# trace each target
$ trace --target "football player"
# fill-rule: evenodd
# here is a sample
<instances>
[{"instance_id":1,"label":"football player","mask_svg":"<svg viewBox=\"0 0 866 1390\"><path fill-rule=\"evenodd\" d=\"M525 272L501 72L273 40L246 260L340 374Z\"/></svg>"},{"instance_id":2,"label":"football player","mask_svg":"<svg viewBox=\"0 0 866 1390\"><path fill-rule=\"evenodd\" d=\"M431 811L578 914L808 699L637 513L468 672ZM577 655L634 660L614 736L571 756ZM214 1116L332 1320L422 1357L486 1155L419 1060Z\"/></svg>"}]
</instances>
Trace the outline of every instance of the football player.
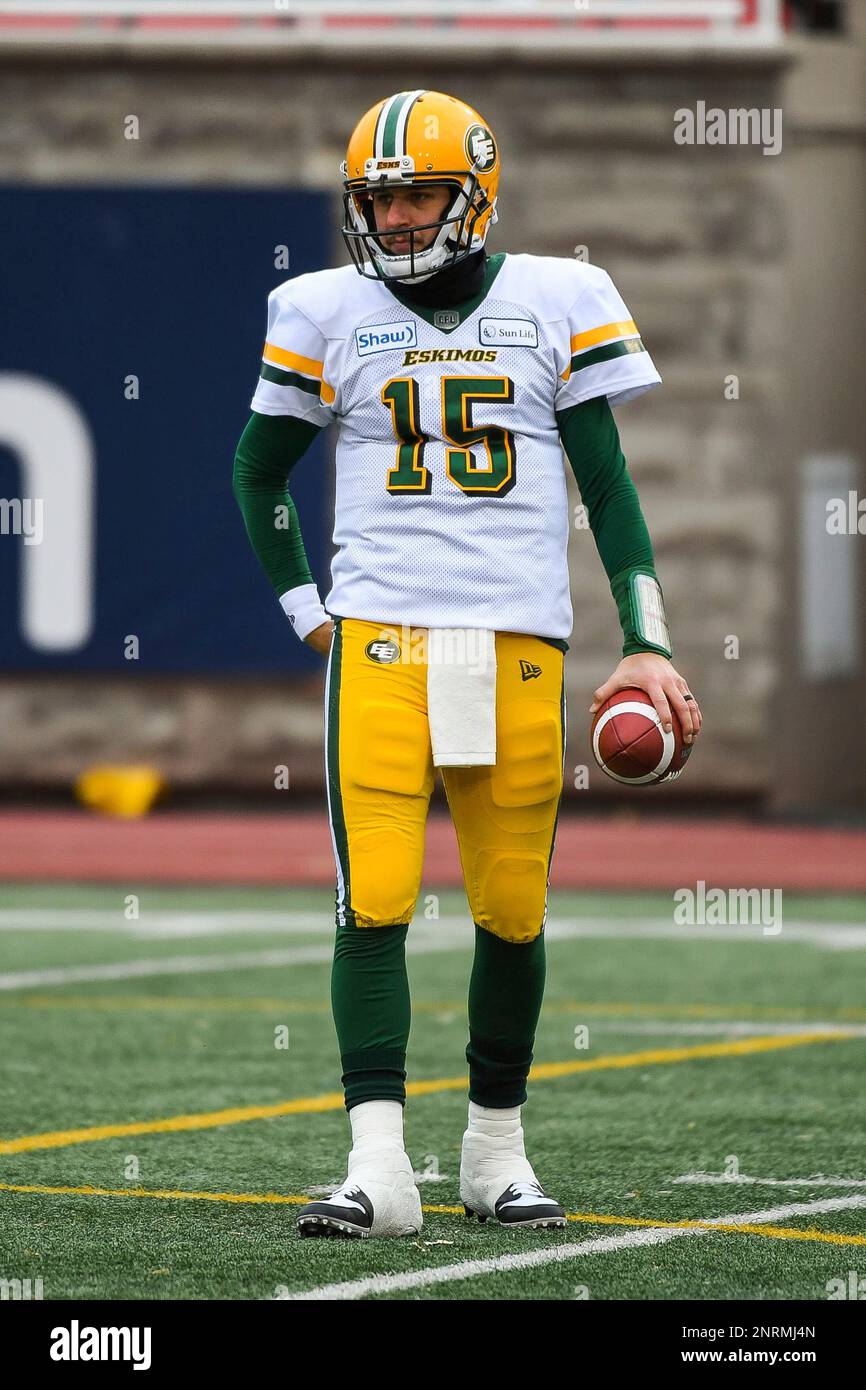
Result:
<instances>
[{"instance_id":1,"label":"football player","mask_svg":"<svg viewBox=\"0 0 866 1390\"><path fill-rule=\"evenodd\" d=\"M485 251L497 210L500 155L494 132L476 111L451 95L415 89L378 101L355 126L343 165L344 237L352 264L289 279L272 291L259 381L235 460L234 487L250 540L298 637L326 656L325 767L337 882L332 998L352 1140L346 1181L330 1197L309 1202L297 1216L302 1236L400 1236L421 1230L421 1203L403 1138L407 1043L411 1021L404 944L421 885L425 821L438 766L456 831L476 942L469 988L468 1121L462 1144L460 1195L467 1213L513 1227L562 1227L565 1210L541 1185L525 1152L521 1114L544 986L548 882L563 780L566 720L562 664L572 626L567 549L569 518L563 452L575 475L623 629L622 661L594 695L592 710L616 690L636 686L648 692L667 730L675 713L690 743L702 725L699 705L676 669L649 537L611 411L661 381L629 312L606 271L574 259ZM315 435L337 423L333 583L323 605L312 577L286 479ZM481 641L487 679L461 684L466 655L442 669L415 639L438 635Z\"/></svg>"}]
</instances>

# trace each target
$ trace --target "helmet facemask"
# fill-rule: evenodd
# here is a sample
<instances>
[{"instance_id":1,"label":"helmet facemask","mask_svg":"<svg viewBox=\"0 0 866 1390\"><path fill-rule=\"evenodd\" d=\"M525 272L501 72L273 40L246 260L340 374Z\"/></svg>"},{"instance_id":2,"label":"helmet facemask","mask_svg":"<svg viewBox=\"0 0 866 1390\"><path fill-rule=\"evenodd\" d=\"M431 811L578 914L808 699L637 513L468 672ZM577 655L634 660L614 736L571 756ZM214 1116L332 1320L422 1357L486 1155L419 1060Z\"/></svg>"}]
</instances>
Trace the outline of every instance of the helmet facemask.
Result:
<instances>
[{"instance_id":1,"label":"helmet facemask","mask_svg":"<svg viewBox=\"0 0 866 1390\"><path fill-rule=\"evenodd\" d=\"M445 171L430 179L395 178L345 180L343 237L356 268L367 279L420 281L463 260L483 245L483 238L475 234L475 224L490 206L474 171ZM439 220L389 232L376 229L372 193L389 189L444 185L455 191ZM409 250L399 255L389 253L382 244L382 237L408 236ZM416 235L435 229L437 233L428 247L416 249ZM491 221L497 220L494 203Z\"/></svg>"}]
</instances>

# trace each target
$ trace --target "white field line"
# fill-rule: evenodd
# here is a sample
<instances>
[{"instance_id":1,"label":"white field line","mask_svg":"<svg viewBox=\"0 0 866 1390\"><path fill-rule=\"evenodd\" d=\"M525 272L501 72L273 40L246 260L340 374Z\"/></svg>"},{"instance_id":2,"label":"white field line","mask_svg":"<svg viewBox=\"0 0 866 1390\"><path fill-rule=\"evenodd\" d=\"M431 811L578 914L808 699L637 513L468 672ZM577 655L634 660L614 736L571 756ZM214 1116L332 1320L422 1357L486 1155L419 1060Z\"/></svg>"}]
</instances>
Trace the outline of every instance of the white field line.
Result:
<instances>
[{"instance_id":1,"label":"white field line","mask_svg":"<svg viewBox=\"0 0 866 1390\"><path fill-rule=\"evenodd\" d=\"M616 937L622 939L678 940L754 944L763 942L808 944L825 950L866 950L866 924L807 921L782 922L778 934L765 934L760 924L679 925L670 920L654 919L639 921L633 919L597 917L593 919L549 922L546 931L547 940L554 941L576 938Z\"/></svg>"},{"instance_id":2,"label":"white field line","mask_svg":"<svg viewBox=\"0 0 866 1390\"><path fill-rule=\"evenodd\" d=\"M222 910L210 911L148 909L145 904L138 919L127 919L122 908L92 910L84 908L0 909L0 931L83 931L108 932L159 937L190 937L240 932L334 934L334 925L326 914L311 912Z\"/></svg>"},{"instance_id":3,"label":"white field line","mask_svg":"<svg viewBox=\"0 0 866 1390\"><path fill-rule=\"evenodd\" d=\"M56 924L64 920L61 930L88 930L95 916L98 930L133 931L136 939L185 936L190 925L195 936L259 930L327 936L327 944L299 946L292 949L159 958L6 972L0 975L0 991L76 983L320 963L331 961L334 927L326 916L313 913L246 912L182 913L149 913L150 926L127 922L118 911L91 913L86 909L50 910L0 909L0 925L10 930L57 930ZM683 927L660 922L638 924L625 919L549 921L545 935L551 943L584 938L626 937L761 941L760 927ZM424 919L414 922L406 940L409 953L425 954L474 949L474 935L467 917L447 914L435 920ZM866 927L799 923L797 929L787 928L787 938L837 949L842 936L851 947L866 943Z\"/></svg>"},{"instance_id":4,"label":"white field line","mask_svg":"<svg viewBox=\"0 0 866 1390\"><path fill-rule=\"evenodd\" d=\"M701 1185L759 1185L793 1187L805 1187L866 1188L866 1179L836 1177L821 1175L783 1179L742 1175L728 1177L724 1175L704 1172L693 1172L668 1180L676 1184Z\"/></svg>"},{"instance_id":5,"label":"white field line","mask_svg":"<svg viewBox=\"0 0 866 1390\"><path fill-rule=\"evenodd\" d=\"M276 934L307 933L332 937L335 929L330 913L238 909L205 911L145 909L138 920L128 921L119 909L54 908L36 909L14 908L0 909L0 931L93 931L124 932L146 939L162 936L182 938L243 932ZM757 942L765 940L761 924L679 925L667 918L577 917L566 920L548 920L545 937L551 942L588 938L627 938ZM866 949L866 924L810 921L782 922L782 931L766 940L808 943L826 950ZM468 944L473 944L469 915L444 914L436 920L416 916L412 931L456 928L468 935Z\"/></svg>"},{"instance_id":6,"label":"white field line","mask_svg":"<svg viewBox=\"0 0 866 1390\"><path fill-rule=\"evenodd\" d=\"M289 949L188 956L181 955L110 963L13 971L0 974L0 992L66 984L174 975L215 973L269 967L295 966L318 963L331 963L334 948L328 944L296 947ZM449 952L459 944L446 936L436 937L418 937L410 950L415 954Z\"/></svg>"},{"instance_id":7,"label":"white field line","mask_svg":"<svg viewBox=\"0 0 866 1390\"><path fill-rule=\"evenodd\" d=\"M536 1268L593 1255L661 1244L679 1238L713 1235L711 1229L691 1227L646 1227L615 1236L607 1236L519 1253L426 1268L400 1274L387 1274L320 1286L288 1295L288 1300L346 1300L394 1293L491 1274ZM708 1218L709 1224L768 1224L787 1219L852 1209L866 1206L866 1195L853 1195Z\"/></svg>"}]
</instances>

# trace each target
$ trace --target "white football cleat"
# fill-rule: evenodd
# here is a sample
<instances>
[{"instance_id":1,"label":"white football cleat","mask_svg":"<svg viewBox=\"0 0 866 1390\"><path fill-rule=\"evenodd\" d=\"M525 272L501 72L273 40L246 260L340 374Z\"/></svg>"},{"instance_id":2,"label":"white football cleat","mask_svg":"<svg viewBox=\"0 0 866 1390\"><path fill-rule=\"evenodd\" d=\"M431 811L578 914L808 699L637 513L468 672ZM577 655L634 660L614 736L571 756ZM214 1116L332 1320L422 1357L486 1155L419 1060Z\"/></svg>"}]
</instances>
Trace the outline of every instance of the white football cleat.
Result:
<instances>
[{"instance_id":1,"label":"white football cleat","mask_svg":"<svg viewBox=\"0 0 866 1390\"><path fill-rule=\"evenodd\" d=\"M359 1141L349 1154L347 1179L331 1196L307 1203L297 1215L299 1236L343 1238L395 1237L418 1234L423 1224L420 1195L415 1182L412 1162L401 1145L373 1136Z\"/></svg>"},{"instance_id":2,"label":"white football cleat","mask_svg":"<svg viewBox=\"0 0 866 1390\"><path fill-rule=\"evenodd\" d=\"M567 1226L564 1208L544 1192L525 1154L522 1127L503 1140L467 1129L463 1139L460 1178L460 1196L467 1216L476 1216L482 1222L490 1218L507 1227L560 1228Z\"/></svg>"}]
</instances>

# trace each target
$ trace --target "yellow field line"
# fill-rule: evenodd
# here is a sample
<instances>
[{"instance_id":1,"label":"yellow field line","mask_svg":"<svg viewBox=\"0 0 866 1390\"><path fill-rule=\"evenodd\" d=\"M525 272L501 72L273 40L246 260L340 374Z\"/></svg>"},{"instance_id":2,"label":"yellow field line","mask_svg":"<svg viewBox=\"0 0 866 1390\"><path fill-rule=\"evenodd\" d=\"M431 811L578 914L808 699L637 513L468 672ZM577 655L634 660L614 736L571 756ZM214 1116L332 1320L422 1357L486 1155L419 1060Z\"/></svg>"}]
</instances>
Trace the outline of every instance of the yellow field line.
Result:
<instances>
[{"instance_id":1,"label":"yellow field line","mask_svg":"<svg viewBox=\"0 0 866 1390\"><path fill-rule=\"evenodd\" d=\"M260 1011L331 1013L331 1006L328 1000L312 1001L254 997L248 999L233 997L138 996L115 994L105 996L71 995L53 996L25 995L0 999L0 1008L112 1011L139 1010L151 1011L196 1010L220 1010L232 1012ZM416 1009L433 1006L415 1005Z\"/></svg>"},{"instance_id":2,"label":"yellow field line","mask_svg":"<svg viewBox=\"0 0 866 1390\"><path fill-rule=\"evenodd\" d=\"M264 1105L246 1106L125 1124L101 1125L22 1136L0 1142L0 1154L11 1154L144 1134L189 1131L288 1115L339 1111L345 1105L342 1091ZM792 1047L855 1038L856 1034L840 1030L835 1032L801 1033L709 1043L677 1048L652 1049L620 1054L610 1054L597 1058L536 1065L529 1073L529 1082L537 1082L587 1072L676 1063L699 1059L742 1056ZM467 1076L462 1076L407 1083L407 1096L418 1096L467 1089Z\"/></svg>"},{"instance_id":3,"label":"yellow field line","mask_svg":"<svg viewBox=\"0 0 866 1390\"><path fill-rule=\"evenodd\" d=\"M0 1141L0 1154L8 1154L137 1135L195 1130L298 1113L312 1113L334 1111L342 1108L344 1101L342 1092L330 1092L318 1096L266 1105L227 1108L223 1110L170 1117L165 1119L121 1124L95 1126L24 1136L15 1139Z\"/></svg>"},{"instance_id":4,"label":"yellow field line","mask_svg":"<svg viewBox=\"0 0 866 1390\"><path fill-rule=\"evenodd\" d=\"M134 1010L152 1011L203 1010L330 1013L331 1007L327 1000L320 1001L274 997L121 995L25 995L0 997L0 1008L113 1011ZM583 1016L713 1019L749 1019L755 1021L782 1019L807 1023L810 1018L830 1019L840 1023L866 1021L866 1008L854 1006L843 1008L804 1008L800 1005L755 1007L747 1004L729 1004L725 1005L611 1001L550 1000L545 1002L544 1014L576 1013ZM413 1011L421 1013L465 1012L467 1002L463 999L413 1002Z\"/></svg>"},{"instance_id":5,"label":"yellow field line","mask_svg":"<svg viewBox=\"0 0 866 1390\"><path fill-rule=\"evenodd\" d=\"M184 1200L199 1200L240 1204L305 1204L312 1199L307 1195L253 1194L164 1189L148 1189L132 1186L122 1189L112 1189L88 1185L77 1186L0 1183L0 1191L62 1195L129 1197Z\"/></svg>"},{"instance_id":6,"label":"yellow field line","mask_svg":"<svg viewBox=\"0 0 866 1390\"><path fill-rule=\"evenodd\" d=\"M590 1224L642 1227L684 1229L696 1228L739 1233L752 1233L788 1239L811 1239L846 1244L866 1244L866 1235L827 1233L811 1229L788 1228L758 1223L727 1223L698 1219L671 1220L592 1213L567 1213L566 1219L571 1222ZM458 1214L463 1211L462 1207L426 1205L422 1208L425 1213Z\"/></svg>"},{"instance_id":7,"label":"yellow field line","mask_svg":"<svg viewBox=\"0 0 866 1390\"><path fill-rule=\"evenodd\" d=\"M816 1231L812 1228L804 1230L760 1224L726 1223L696 1219L674 1221L650 1218L630 1217L593 1213L567 1213L567 1220L587 1224L678 1229L696 1229L761 1235L768 1238L819 1241L842 1245L866 1245L866 1235ZM276 1204L303 1205L311 1200L309 1195L267 1193L263 1194L214 1192L133 1187L112 1189L88 1185L74 1186L0 1183L0 1191L37 1194L130 1197L175 1200L198 1200L239 1204ZM426 1214L462 1215L464 1207L439 1204L423 1204L422 1211Z\"/></svg>"}]
</instances>

